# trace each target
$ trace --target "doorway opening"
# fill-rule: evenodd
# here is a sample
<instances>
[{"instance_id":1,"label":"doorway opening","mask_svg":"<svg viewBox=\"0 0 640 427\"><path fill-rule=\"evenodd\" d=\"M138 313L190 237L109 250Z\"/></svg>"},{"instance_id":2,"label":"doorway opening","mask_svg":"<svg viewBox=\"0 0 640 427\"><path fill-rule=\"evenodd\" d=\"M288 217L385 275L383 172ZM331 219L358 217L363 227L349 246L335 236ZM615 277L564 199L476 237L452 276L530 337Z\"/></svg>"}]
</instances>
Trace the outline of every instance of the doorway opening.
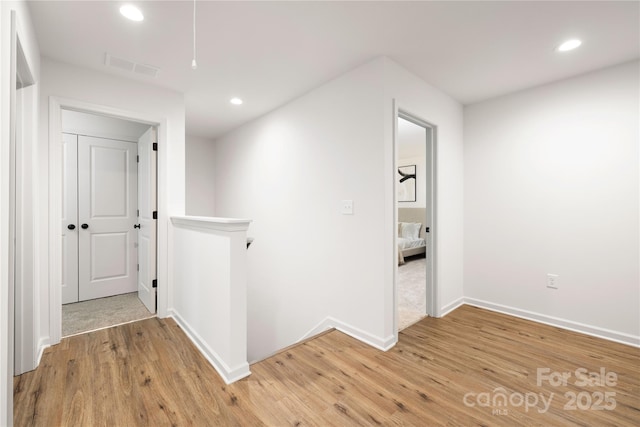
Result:
<instances>
[{"instance_id":1,"label":"doorway opening","mask_svg":"<svg viewBox=\"0 0 640 427\"><path fill-rule=\"evenodd\" d=\"M153 126L124 119L62 108L61 113L62 147L62 208L61 223L62 261L61 270L62 336L68 336L155 316L156 310L156 217L156 157L153 147L157 145L157 132Z\"/></svg>"},{"instance_id":2,"label":"doorway opening","mask_svg":"<svg viewBox=\"0 0 640 427\"><path fill-rule=\"evenodd\" d=\"M437 316L436 290L434 282L435 260L434 232L435 224L435 162L435 126L400 109L397 119L397 128L396 193L397 243L398 251L396 282L396 315L398 330L402 330L427 316Z\"/></svg>"}]
</instances>

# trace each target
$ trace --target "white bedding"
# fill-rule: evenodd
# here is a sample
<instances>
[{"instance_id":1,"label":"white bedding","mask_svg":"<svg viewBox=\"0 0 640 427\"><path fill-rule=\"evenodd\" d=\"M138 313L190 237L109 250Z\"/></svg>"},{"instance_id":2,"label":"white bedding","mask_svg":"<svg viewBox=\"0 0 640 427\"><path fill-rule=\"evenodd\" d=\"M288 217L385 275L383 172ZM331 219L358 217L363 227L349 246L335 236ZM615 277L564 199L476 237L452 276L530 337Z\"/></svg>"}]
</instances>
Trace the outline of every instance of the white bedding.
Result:
<instances>
[{"instance_id":1,"label":"white bedding","mask_svg":"<svg viewBox=\"0 0 640 427\"><path fill-rule=\"evenodd\" d=\"M426 244L425 239L421 238L415 239L409 239L401 237L397 238L398 243L398 247L401 251L402 250L410 249L419 247L427 245Z\"/></svg>"}]
</instances>

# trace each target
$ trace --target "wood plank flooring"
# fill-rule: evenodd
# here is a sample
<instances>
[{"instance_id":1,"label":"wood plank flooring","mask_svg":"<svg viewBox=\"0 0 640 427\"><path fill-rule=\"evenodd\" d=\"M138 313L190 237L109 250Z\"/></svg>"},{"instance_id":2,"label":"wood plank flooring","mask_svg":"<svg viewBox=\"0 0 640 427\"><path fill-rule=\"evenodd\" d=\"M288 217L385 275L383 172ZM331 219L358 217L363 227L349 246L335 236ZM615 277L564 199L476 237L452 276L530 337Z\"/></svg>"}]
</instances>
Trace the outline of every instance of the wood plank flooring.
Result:
<instances>
[{"instance_id":1,"label":"wood plank flooring","mask_svg":"<svg viewBox=\"0 0 640 427\"><path fill-rule=\"evenodd\" d=\"M65 339L60 344L46 350L39 368L14 379L14 418L16 426L338 426L400 425L413 426L535 425L640 426L640 349L626 346L464 305L443 319L427 318L401 332L398 344L388 352L379 351L335 330L251 366L252 376L227 386L172 320L155 318ZM548 369L546 377L538 376L538 369ZM565 384L561 381L563 373L569 373Z\"/></svg>"}]
</instances>

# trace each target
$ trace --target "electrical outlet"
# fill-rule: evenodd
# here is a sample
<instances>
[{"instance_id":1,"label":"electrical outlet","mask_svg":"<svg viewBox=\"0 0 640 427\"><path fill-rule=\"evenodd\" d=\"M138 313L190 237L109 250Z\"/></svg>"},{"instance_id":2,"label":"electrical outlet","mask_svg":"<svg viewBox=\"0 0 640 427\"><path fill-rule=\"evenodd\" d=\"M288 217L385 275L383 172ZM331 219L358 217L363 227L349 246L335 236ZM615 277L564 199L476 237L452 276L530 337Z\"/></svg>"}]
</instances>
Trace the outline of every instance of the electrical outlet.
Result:
<instances>
[{"instance_id":1,"label":"electrical outlet","mask_svg":"<svg viewBox=\"0 0 640 427\"><path fill-rule=\"evenodd\" d=\"M558 289L558 282L559 276L555 274L547 274L547 288L556 289Z\"/></svg>"}]
</instances>

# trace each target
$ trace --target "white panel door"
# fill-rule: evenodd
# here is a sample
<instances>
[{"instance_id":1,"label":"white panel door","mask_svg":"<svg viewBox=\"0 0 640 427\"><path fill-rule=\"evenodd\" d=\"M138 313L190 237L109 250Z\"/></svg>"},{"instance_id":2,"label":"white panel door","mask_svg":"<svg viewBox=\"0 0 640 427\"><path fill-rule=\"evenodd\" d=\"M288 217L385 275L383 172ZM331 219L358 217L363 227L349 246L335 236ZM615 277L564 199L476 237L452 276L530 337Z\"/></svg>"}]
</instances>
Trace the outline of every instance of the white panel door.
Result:
<instances>
[{"instance_id":1,"label":"white panel door","mask_svg":"<svg viewBox=\"0 0 640 427\"><path fill-rule=\"evenodd\" d=\"M62 167L63 175L63 188L62 219L61 229L62 231L62 246L61 250L62 260L62 304L78 302L78 227L77 214L78 210L77 201L77 146L78 136L74 134L65 134L62 135L63 153L63 163Z\"/></svg>"},{"instance_id":2,"label":"white panel door","mask_svg":"<svg viewBox=\"0 0 640 427\"><path fill-rule=\"evenodd\" d=\"M139 262L138 285L138 297L151 313L156 313L156 290L153 286L153 282L156 278L156 240L157 230L156 221L153 217L153 213L157 210L156 195L156 172L157 152L153 150L153 143L157 141L155 128L150 128L139 138L138 145L139 162L138 167L138 196L139 220L138 240L139 244L138 251Z\"/></svg>"},{"instance_id":3,"label":"white panel door","mask_svg":"<svg viewBox=\"0 0 640 427\"><path fill-rule=\"evenodd\" d=\"M79 279L79 301L126 293L137 291L137 233L135 228L137 216L137 143L84 136L78 136L78 189L79 255L78 259Z\"/></svg>"}]
</instances>

